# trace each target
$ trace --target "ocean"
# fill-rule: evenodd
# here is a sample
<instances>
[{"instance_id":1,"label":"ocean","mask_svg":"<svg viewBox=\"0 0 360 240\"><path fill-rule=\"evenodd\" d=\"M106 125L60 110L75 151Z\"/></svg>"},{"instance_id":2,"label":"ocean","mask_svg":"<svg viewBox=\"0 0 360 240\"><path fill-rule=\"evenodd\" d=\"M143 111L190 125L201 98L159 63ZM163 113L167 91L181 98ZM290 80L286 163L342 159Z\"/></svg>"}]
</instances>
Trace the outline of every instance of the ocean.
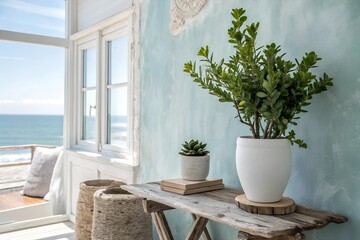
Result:
<instances>
[{"instance_id":1,"label":"ocean","mask_svg":"<svg viewBox=\"0 0 360 240\"><path fill-rule=\"evenodd\" d=\"M8 146L30 144L39 144L54 145L58 146L63 145L63 115L0 115L0 146ZM8 162L28 160L30 159L30 151L0 151L0 162Z\"/></svg>"}]
</instances>

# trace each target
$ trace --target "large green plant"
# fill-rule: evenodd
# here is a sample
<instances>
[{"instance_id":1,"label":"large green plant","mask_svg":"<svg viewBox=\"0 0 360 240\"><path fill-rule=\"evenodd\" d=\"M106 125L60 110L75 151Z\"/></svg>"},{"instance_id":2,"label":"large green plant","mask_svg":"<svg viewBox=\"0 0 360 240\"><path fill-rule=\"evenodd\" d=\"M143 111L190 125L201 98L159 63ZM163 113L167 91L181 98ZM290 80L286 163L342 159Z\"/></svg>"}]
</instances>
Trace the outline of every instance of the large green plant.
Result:
<instances>
[{"instance_id":1,"label":"large green plant","mask_svg":"<svg viewBox=\"0 0 360 240\"><path fill-rule=\"evenodd\" d=\"M236 110L239 121L249 127L254 138L262 138L266 139L286 136L291 142L305 148L308 146L303 141L295 138L295 131L286 131L289 124L297 125L295 120L299 118L298 113L307 111L303 108L310 104L310 100L314 94L318 94L326 90L328 86L332 86L332 79L325 72L321 78L314 75L311 71L321 59L313 52L306 53L300 62L296 58L294 62L285 60L279 46L274 43L265 46L257 47L256 41L259 22L244 26L246 20L245 9L232 9L232 27L228 29L229 41L234 47L235 51L234 55L230 56L228 62L223 59L219 62L214 62L213 53L210 54L208 46L202 47L197 54L202 57L201 61L205 63L205 72L200 66L197 70L196 62L188 62L184 64L184 71L190 74L194 81L204 89L208 89L210 94L217 96L221 102L231 102Z\"/></svg>"}]
</instances>

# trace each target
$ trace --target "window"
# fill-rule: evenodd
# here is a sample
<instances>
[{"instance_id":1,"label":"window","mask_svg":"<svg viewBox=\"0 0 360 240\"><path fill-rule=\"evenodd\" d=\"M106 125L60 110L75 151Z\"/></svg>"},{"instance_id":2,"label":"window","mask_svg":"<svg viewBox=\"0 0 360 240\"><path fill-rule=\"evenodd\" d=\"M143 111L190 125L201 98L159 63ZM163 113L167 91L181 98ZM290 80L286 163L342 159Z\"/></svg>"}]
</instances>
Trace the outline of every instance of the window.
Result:
<instances>
[{"instance_id":1,"label":"window","mask_svg":"<svg viewBox=\"0 0 360 240\"><path fill-rule=\"evenodd\" d=\"M135 88L136 82L133 72L134 68L134 59L135 51L133 47L132 24L132 18L128 12L126 17L121 17L121 21L108 20L101 24L106 26L100 29L86 29L84 34L79 37L75 36L76 40L77 56L77 65L78 101L77 105L78 109L78 129L77 146L92 152L97 152L104 156L115 157L121 161L124 160L130 164L135 164L134 155L134 148L137 143L135 133L137 119L135 118L136 106L134 102L137 93Z\"/></svg>"},{"instance_id":2,"label":"window","mask_svg":"<svg viewBox=\"0 0 360 240\"><path fill-rule=\"evenodd\" d=\"M67 74L68 35L66 18L70 2L62 0L45 1L41 0L0 0L0 120L1 124L0 139L0 145L11 146L14 151L0 152L0 162L14 161L13 167L2 164L2 174L8 178L3 180L4 186L9 185L16 187L21 186L28 173L29 168L26 164L31 157L30 152L17 151L16 145L33 144L64 145L63 134L64 96L64 86ZM47 219L63 221L63 216L50 216L52 211L40 211L44 209L50 209L47 202L40 205L33 205L2 211L2 219L9 219L1 224L1 231L4 232L48 221ZM59 207L56 214L65 214L66 209ZM15 176L10 174L11 168L20 173ZM66 202L57 202L58 207ZM14 182L21 185L13 185ZM23 169L20 165L24 165Z\"/></svg>"},{"instance_id":3,"label":"window","mask_svg":"<svg viewBox=\"0 0 360 240\"><path fill-rule=\"evenodd\" d=\"M96 47L81 50L81 59L82 67L81 65L82 77L82 90L81 88L83 114L82 117L82 138L80 139L87 141L95 143L96 137L96 84Z\"/></svg>"},{"instance_id":4,"label":"window","mask_svg":"<svg viewBox=\"0 0 360 240\"><path fill-rule=\"evenodd\" d=\"M111 40L105 40L107 65L106 63L106 91L105 89L107 107L106 122L106 140L103 141L107 144L119 146L127 146L128 139L127 135L128 125L127 121L128 117L128 100L127 102L128 94L128 36L122 36L120 35Z\"/></svg>"}]
</instances>

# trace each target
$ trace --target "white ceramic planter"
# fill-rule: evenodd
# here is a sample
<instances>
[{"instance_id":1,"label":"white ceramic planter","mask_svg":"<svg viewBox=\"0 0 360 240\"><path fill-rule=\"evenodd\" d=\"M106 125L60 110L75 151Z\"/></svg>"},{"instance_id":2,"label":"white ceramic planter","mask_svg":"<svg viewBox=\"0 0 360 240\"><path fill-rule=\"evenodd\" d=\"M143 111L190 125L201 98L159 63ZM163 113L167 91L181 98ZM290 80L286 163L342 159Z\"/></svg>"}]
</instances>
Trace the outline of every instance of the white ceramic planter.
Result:
<instances>
[{"instance_id":1,"label":"white ceramic planter","mask_svg":"<svg viewBox=\"0 0 360 240\"><path fill-rule=\"evenodd\" d=\"M246 196L251 201L265 203L275 202L280 201L289 179L291 170L291 145L289 139L256 139L245 137L237 138L236 161L237 173Z\"/></svg>"},{"instance_id":2,"label":"white ceramic planter","mask_svg":"<svg viewBox=\"0 0 360 240\"><path fill-rule=\"evenodd\" d=\"M204 156L181 156L181 177L185 180L198 181L205 180L208 175L209 171L209 164L210 158L209 154Z\"/></svg>"}]
</instances>

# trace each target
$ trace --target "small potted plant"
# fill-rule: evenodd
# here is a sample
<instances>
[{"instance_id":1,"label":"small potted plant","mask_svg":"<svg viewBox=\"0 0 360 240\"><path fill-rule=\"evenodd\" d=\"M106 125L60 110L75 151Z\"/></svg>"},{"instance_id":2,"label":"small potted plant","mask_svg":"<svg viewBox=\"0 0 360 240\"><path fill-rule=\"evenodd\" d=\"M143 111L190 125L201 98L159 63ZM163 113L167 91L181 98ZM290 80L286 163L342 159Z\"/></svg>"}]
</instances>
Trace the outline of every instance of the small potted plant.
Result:
<instances>
[{"instance_id":1,"label":"small potted plant","mask_svg":"<svg viewBox=\"0 0 360 240\"><path fill-rule=\"evenodd\" d=\"M209 162L210 160L209 151L206 150L206 143L199 142L199 140L191 140L189 141L185 141L182 147L183 147L179 153L181 156L181 175L184 180L198 181L205 180L208 175L209 171Z\"/></svg>"},{"instance_id":2,"label":"small potted plant","mask_svg":"<svg viewBox=\"0 0 360 240\"><path fill-rule=\"evenodd\" d=\"M229 42L234 48L234 54L226 60L215 61L207 46L201 48L197 54L202 58L201 62L205 63L205 68L197 67L195 62L188 62L184 64L184 71L190 75L194 82L204 89L208 90L210 94L218 97L220 102L230 102L236 110L236 116L240 123L249 127L252 136L241 137L237 138L236 162L238 175L244 191L248 199L257 202L275 202L280 200L287 184L290 175L291 165L291 155L290 144L297 143L300 147L307 148L306 142L296 138L294 130L288 130L289 124L295 125L300 113L306 112L305 107L309 105L313 95L326 91L328 86L332 86L332 79L325 72L322 77L316 76L312 71L320 59L315 52L305 53L301 61L295 59L295 61L285 60L280 47L274 43L258 47L256 41L259 23L252 23L248 25L244 25L247 19L244 9L232 9L233 22L228 30Z\"/></svg>"}]
</instances>

